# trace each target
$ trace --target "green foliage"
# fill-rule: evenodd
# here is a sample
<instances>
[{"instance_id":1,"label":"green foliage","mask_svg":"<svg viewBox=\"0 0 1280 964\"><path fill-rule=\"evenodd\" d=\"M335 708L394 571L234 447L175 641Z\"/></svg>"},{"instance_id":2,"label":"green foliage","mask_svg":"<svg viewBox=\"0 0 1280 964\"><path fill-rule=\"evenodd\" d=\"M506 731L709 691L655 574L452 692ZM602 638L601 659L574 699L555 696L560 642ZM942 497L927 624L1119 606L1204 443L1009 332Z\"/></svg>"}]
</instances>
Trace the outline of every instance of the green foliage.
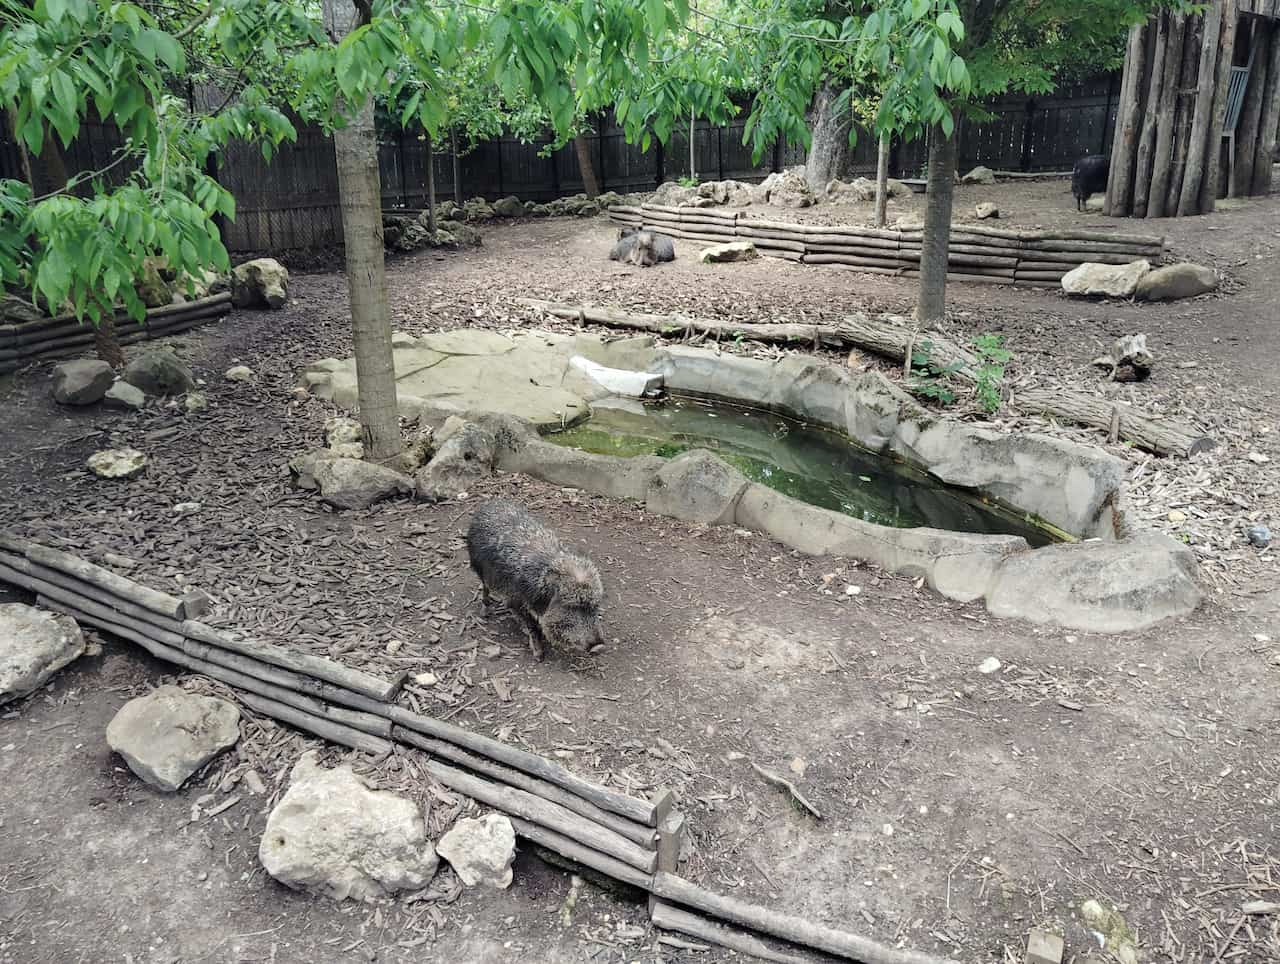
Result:
<instances>
[{"instance_id":1,"label":"green foliage","mask_svg":"<svg viewBox=\"0 0 1280 964\"><path fill-rule=\"evenodd\" d=\"M688 188L696 188L700 182L699 178L695 176L683 176L677 179L677 182L680 186Z\"/></svg>"},{"instance_id":2,"label":"green foliage","mask_svg":"<svg viewBox=\"0 0 1280 964\"><path fill-rule=\"evenodd\" d=\"M983 332L973 339L972 346L979 361L974 373L975 377L975 393L980 408L987 414L993 414L999 410L1002 400L1001 389L1006 365L1012 358L1012 353L1003 346L1003 336Z\"/></svg>"},{"instance_id":3,"label":"green foliage","mask_svg":"<svg viewBox=\"0 0 1280 964\"><path fill-rule=\"evenodd\" d=\"M944 406L952 404L956 397L954 392L946 382L947 377L964 367L962 363L956 362L941 365L931 358L934 346L931 340L926 339L918 343L913 347L910 367L913 378L909 385L911 391L919 396L931 399Z\"/></svg>"}]
</instances>

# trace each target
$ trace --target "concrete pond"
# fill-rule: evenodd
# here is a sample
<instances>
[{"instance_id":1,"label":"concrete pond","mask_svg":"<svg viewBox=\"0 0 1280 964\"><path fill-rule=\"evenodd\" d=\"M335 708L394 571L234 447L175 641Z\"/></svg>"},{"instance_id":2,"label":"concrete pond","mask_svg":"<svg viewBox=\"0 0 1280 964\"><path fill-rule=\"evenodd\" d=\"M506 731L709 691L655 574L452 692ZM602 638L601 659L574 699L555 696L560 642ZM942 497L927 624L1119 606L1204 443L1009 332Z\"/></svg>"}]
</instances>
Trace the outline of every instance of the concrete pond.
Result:
<instances>
[{"instance_id":1,"label":"concrete pond","mask_svg":"<svg viewBox=\"0 0 1280 964\"><path fill-rule=\"evenodd\" d=\"M1035 433L1006 433L931 412L877 372L856 372L799 352L765 360L689 346L659 346L651 336L615 337L528 330L462 329L416 337L398 332L393 341L401 414L432 426L458 415L494 436L494 467L613 497L643 501L650 511L694 522L729 524L761 532L802 553L848 556L924 578L942 595L962 601L983 599L991 613L1083 630L1123 633L1191 612L1200 601L1194 557L1184 545L1156 533L1131 531L1123 514L1122 463L1098 448ZM349 411L358 403L354 359L322 359L303 370L301 385Z\"/></svg>"}]
</instances>

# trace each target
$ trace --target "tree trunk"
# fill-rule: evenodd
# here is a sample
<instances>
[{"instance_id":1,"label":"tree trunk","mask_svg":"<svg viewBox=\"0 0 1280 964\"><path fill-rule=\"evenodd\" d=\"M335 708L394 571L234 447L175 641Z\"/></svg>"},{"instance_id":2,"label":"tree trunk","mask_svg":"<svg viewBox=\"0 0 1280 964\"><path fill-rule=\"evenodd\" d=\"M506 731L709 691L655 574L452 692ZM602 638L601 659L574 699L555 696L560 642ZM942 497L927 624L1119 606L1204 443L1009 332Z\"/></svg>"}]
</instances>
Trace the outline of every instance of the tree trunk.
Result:
<instances>
[{"instance_id":1,"label":"tree trunk","mask_svg":"<svg viewBox=\"0 0 1280 964\"><path fill-rule=\"evenodd\" d=\"M927 203L923 236L919 291L916 310L916 321L924 323L942 320L945 314L948 255L957 150L955 132L947 138L940 125L932 127L928 153Z\"/></svg>"},{"instance_id":2,"label":"tree trunk","mask_svg":"<svg viewBox=\"0 0 1280 964\"><path fill-rule=\"evenodd\" d=\"M808 122L811 133L811 144L806 157L804 174L811 191L821 196L829 182L845 173L849 160L849 138L851 118L848 113L837 114L834 108L840 91L829 83L823 83L815 94L809 112Z\"/></svg>"},{"instance_id":3,"label":"tree trunk","mask_svg":"<svg viewBox=\"0 0 1280 964\"><path fill-rule=\"evenodd\" d=\"M1216 68L1219 52L1219 42L1224 10L1224 0L1216 0L1205 14L1205 22L1199 60L1197 91L1186 163L1177 210L1178 217L1200 213L1200 189L1205 179L1206 159L1209 148L1209 130L1213 117L1213 101L1216 88L1215 84ZM1232 2L1231 9L1234 15L1235 6Z\"/></svg>"},{"instance_id":4,"label":"tree trunk","mask_svg":"<svg viewBox=\"0 0 1280 964\"><path fill-rule=\"evenodd\" d=\"M1178 84L1173 160L1171 165L1168 191L1165 202L1165 216L1176 216L1184 180L1194 110L1196 77L1198 69L1200 48L1204 30L1204 17L1197 14L1189 14L1184 35L1183 55Z\"/></svg>"},{"instance_id":5,"label":"tree trunk","mask_svg":"<svg viewBox=\"0 0 1280 964\"><path fill-rule=\"evenodd\" d=\"M1268 37L1267 22L1261 18L1250 18L1250 39L1248 60L1250 71L1237 129L1236 152L1236 164L1229 190L1229 196L1241 196L1250 194L1254 171L1255 155L1263 106L1263 93L1266 77L1266 63L1268 51Z\"/></svg>"},{"instance_id":6,"label":"tree trunk","mask_svg":"<svg viewBox=\"0 0 1280 964\"><path fill-rule=\"evenodd\" d=\"M1152 165L1154 154L1159 113L1157 107L1162 91L1171 21L1173 14L1162 11L1156 15L1158 19L1149 73L1149 81L1143 99L1142 123L1138 146L1134 184L1132 213L1134 217L1147 217L1152 181Z\"/></svg>"},{"instance_id":7,"label":"tree trunk","mask_svg":"<svg viewBox=\"0 0 1280 964\"><path fill-rule=\"evenodd\" d=\"M366 459L380 462L395 458L402 450L393 362L390 319L386 291L378 159L373 100L369 97L349 123L334 134L357 375L359 414L363 427ZM343 37L358 25L356 9L348 0L324 0L325 25L336 37Z\"/></svg>"},{"instance_id":8,"label":"tree trunk","mask_svg":"<svg viewBox=\"0 0 1280 964\"><path fill-rule=\"evenodd\" d=\"M1253 181L1249 192L1253 195L1267 195L1271 190L1273 166L1277 151L1277 139L1280 134L1280 24L1272 21L1269 25L1270 45L1266 67L1265 86L1263 92L1263 107L1254 161ZM1255 65L1255 70L1260 70L1262 65Z\"/></svg>"},{"instance_id":9,"label":"tree trunk","mask_svg":"<svg viewBox=\"0 0 1280 964\"><path fill-rule=\"evenodd\" d=\"M107 313L100 320L94 331L94 340L97 357L108 364L115 370L119 371L125 367L125 359L115 331L114 317Z\"/></svg>"},{"instance_id":10,"label":"tree trunk","mask_svg":"<svg viewBox=\"0 0 1280 964\"><path fill-rule=\"evenodd\" d=\"M579 135L574 137L573 142L582 178L584 190L588 197L595 198L601 193L590 151L590 146L585 136Z\"/></svg>"},{"instance_id":11,"label":"tree trunk","mask_svg":"<svg viewBox=\"0 0 1280 964\"><path fill-rule=\"evenodd\" d=\"M457 146L456 133L451 130L450 135L450 145L452 172L454 200L457 205L461 206L463 202L460 175L460 165Z\"/></svg>"},{"instance_id":12,"label":"tree trunk","mask_svg":"<svg viewBox=\"0 0 1280 964\"><path fill-rule=\"evenodd\" d=\"M695 144L696 118L691 111L689 133L689 178L697 180L697 175L696 153Z\"/></svg>"},{"instance_id":13,"label":"tree trunk","mask_svg":"<svg viewBox=\"0 0 1280 964\"><path fill-rule=\"evenodd\" d=\"M877 167L877 178L875 208L875 226L884 228L887 218L887 186L889 166L890 140L887 135L881 135L878 148Z\"/></svg>"},{"instance_id":14,"label":"tree trunk","mask_svg":"<svg viewBox=\"0 0 1280 964\"><path fill-rule=\"evenodd\" d=\"M1198 199L1198 209L1201 214L1214 211L1220 186L1221 161L1223 150L1222 137L1224 130L1237 24L1239 17L1235 0L1228 0L1224 5L1218 48L1218 57L1215 74L1214 106L1207 137L1207 159Z\"/></svg>"},{"instance_id":15,"label":"tree trunk","mask_svg":"<svg viewBox=\"0 0 1280 964\"><path fill-rule=\"evenodd\" d=\"M1128 39L1119 112L1116 125L1104 209L1106 216L1126 217L1131 211L1133 179L1136 149L1141 116L1141 89L1145 71L1146 38L1150 26L1144 22L1131 28Z\"/></svg>"},{"instance_id":16,"label":"tree trunk","mask_svg":"<svg viewBox=\"0 0 1280 964\"><path fill-rule=\"evenodd\" d=\"M434 161L433 142L431 136L428 132L425 137L427 164L427 198L428 230L434 234L437 228L436 219L436 197L434 173Z\"/></svg>"},{"instance_id":17,"label":"tree trunk","mask_svg":"<svg viewBox=\"0 0 1280 964\"><path fill-rule=\"evenodd\" d=\"M1155 218L1164 216L1171 172L1178 92L1177 88L1182 62L1183 46L1187 16L1168 14L1172 19L1165 48L1159 100L1155 110L1158 126L1152 163L1151 177L1147 194L1146 217Z\"/></svg>"}]
</instances>

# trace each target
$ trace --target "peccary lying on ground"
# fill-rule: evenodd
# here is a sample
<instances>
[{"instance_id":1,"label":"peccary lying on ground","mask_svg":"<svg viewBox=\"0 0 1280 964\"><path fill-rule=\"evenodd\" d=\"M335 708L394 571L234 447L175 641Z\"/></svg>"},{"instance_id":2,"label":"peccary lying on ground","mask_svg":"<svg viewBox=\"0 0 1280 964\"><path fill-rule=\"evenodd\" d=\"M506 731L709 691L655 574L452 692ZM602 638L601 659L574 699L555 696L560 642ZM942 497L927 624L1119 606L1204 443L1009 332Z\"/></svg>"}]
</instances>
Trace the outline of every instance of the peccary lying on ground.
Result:
<instances>
[{"instance_id":1,"label":"peccary lying on ground","mask_svg":"<svg viewBox=\"0 0 1280 964\"><path fill-rule=\"evenodd\" d=\"M1105 193L1109 174L1109 159L1102 155L1088 155L1078 159L1073 168L1072 177L1072 192L1077 202L1077 210L1082 210L1091 195Z\"/></svg>"},{"instance_id":2,"label":"peccary lying on ground","mask_svg":"<svg viewBox=\"0 0 1280 964\"><path fill-rule=\"evenodd\" d=\"M649 231L640 230L633 228L621 228L619 234L619 239L610 253L610 259L643 267L674 260L674 245L669 237Z\"/></svg>"},{"instance_id":3,"label":"peccary lying on ground","mask_svg":"<svg viewBox=\"0 0 1280 964\"><path fill-rule=\"evenodd\" d=\"M599 609L603 595L602 581L594 564L588 559L563 547L554 533L519 504L507 499L494 499L481 506L473 516L466 537L471 566L481 580L484 603L487 609L492 593L502 597L510 609L523 619L529 629L531 649L539 660L545 657L544 641L573 654L586 654L604 644L599 624Z\"/></svg>"}]
</instances>

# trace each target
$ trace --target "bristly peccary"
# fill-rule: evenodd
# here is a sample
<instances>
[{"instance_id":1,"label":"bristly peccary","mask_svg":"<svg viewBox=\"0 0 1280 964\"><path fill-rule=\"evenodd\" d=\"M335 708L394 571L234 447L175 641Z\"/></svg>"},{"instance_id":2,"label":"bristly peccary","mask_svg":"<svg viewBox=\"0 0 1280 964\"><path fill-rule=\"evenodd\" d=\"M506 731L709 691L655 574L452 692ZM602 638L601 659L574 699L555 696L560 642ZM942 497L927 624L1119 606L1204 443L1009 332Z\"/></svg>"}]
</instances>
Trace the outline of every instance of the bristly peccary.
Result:
<instances>
[{"instance_id":1,"label":"bristly peccary","mask_svg":"<svg viewBox=\"0 0 1280 964\"><path fill-rule=\"evenodd\" d=\"M1109 159L1102 155L1088 155L1078 159L1073 168L1072 177L1072 192L1077 202L1077 210L1082 210L1091 195L1105 193L1109 174Z\"/></svg>"},{"instance_id":2,"label":"bristly peccary","mask_svg":"<svg viewBox=\"0 0 1280 964\"><path fill-rule=\"evenodd\" d=\"M588 558L563 547L555 534L521 505L509 499L494 499L481 506L473 516L466 537L471 566L481 580L483 598L487 609L492 593L501 597L529 628L531 649L539 660L545 657L544 641L568 652L581 655L594 651L604 643L598 620L604 590L598 570Z\"/></svg>"},{"instance_id":3,"label":"bristly peccary","mask_svg":"<svg viewBox=\"0 0 1280 964\"><path fill-rule=\"evenodd\" d=\"M674 260L674 244L668 236L633 228L622 228L619 232L619 239L610 252L610 259L620 261L642 267L647 267L655 264Z\"/></svg>"}]
</instances>

